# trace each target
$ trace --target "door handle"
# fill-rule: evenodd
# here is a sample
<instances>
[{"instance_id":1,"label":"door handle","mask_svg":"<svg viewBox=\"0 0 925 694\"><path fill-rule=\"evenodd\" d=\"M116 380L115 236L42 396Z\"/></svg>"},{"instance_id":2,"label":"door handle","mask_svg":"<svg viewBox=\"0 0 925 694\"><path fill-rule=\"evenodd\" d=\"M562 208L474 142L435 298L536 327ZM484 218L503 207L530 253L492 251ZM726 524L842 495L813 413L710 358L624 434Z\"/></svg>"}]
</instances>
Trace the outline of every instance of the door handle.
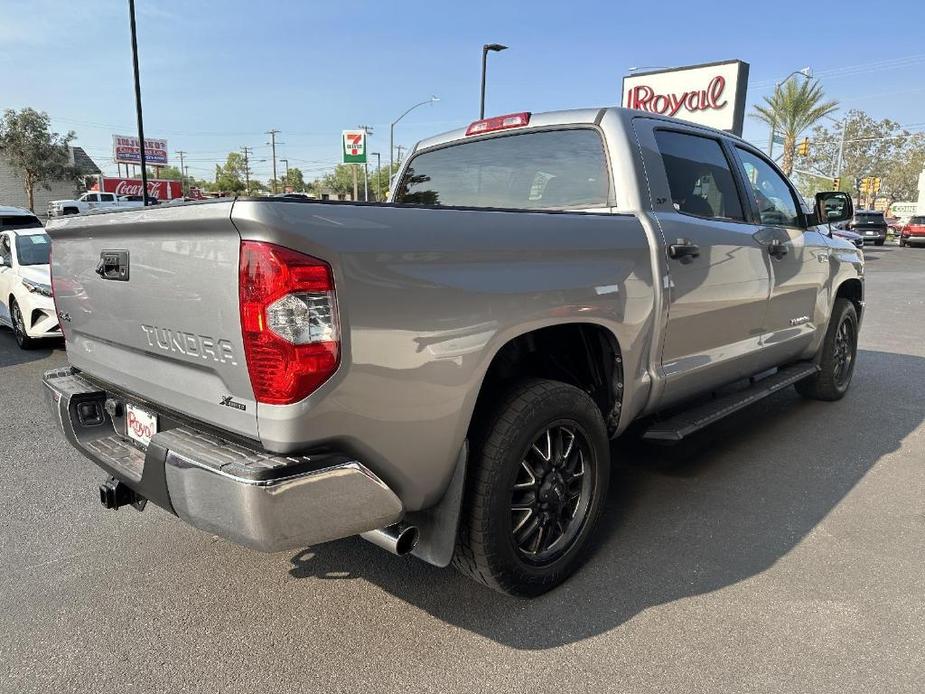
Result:
<instances>
[{"instance_id":1,"label":"door handle","mask_svg":"<svg viewBox=\"0 0 925 694\"><path fill-rule=\"evenodd\" d=\"M787 248L780 240L774 239L768 245L768 254L777 259L783 258L788 252Z\"/></svg>"},{"instance_id":2,"label":"door handle","mask_svg":"<svg viewBox=\"0 0 925 694\"><path fill-rule=\"evenodd\" d=\"M673 259L678 259L684 262L689 262L700 255L699 246L687 239L677 239L675 243L668 245L668 251L669 257Z\"/></svg>"}]
</instances>

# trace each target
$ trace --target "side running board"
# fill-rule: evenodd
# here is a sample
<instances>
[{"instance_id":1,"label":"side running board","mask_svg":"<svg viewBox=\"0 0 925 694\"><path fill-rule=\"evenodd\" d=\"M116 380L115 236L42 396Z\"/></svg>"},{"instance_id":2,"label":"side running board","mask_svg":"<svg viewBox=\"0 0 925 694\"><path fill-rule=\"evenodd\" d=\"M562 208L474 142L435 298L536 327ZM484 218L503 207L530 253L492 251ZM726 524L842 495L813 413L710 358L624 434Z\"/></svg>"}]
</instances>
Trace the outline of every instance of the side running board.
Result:
<instances>
[{"instance_id":1,"label":"side running board","mask_svg":"<svg viewBox=\"0 0 925 694\"><path fill-rule=\"evenodd\" d=\"M681 412L668 419L653 423L642 435L642 439L669 442L676 442L709 425L762 399L818 372L820 367L808 361L781 368L775 373L759 380L744 390L733 393Z\"/></svg>"}]
</instances>

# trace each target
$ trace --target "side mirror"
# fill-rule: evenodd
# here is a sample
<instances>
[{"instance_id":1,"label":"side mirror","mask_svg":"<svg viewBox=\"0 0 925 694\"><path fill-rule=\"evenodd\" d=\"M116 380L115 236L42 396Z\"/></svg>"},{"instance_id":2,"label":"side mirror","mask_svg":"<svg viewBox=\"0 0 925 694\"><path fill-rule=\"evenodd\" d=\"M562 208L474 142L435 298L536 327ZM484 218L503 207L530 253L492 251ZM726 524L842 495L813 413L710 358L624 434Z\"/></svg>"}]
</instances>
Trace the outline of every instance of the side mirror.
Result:
<instances>
[{"instance_id":1,"label":"side mirror","mask_svg":"<svg viewBox=\"0 0 925 694\"><path fill-rule=\"evenodd\" d=\"M853 203L850 196L847 193L838 191L828 191L815 194L816 206L816 217L819 224L834 224L849 220L853 217Z\"/></svg>"}]
</instances>

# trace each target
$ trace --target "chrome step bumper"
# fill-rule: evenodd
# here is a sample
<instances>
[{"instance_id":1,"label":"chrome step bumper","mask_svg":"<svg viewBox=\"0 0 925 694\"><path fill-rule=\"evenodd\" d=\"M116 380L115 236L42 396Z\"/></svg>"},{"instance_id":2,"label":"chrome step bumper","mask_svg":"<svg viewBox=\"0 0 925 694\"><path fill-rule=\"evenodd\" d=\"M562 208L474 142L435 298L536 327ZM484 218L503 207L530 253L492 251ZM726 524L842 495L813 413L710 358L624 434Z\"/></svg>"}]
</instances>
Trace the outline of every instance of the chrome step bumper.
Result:
<instances>
[{"instance_id":1,"label":"chrome step bumper","mask_svg":"<svg viewBox=\"0 0 925 694\"><path fill-rule=\"evenodd\" d=\"M144 451L127 438L112 407L105 408L106 399L119 401L119 395L111 394L68 368L46 372L43 379L51 408L66 439L99 467L124 483L141 496L175 514L192 525L248 547L267 552L303 547L376 529L398 522L405 513L401 502L394 492L362 463L337 453L289 457L277 455L178 424L157 433ZM101 422L89 425L80 422L78 405L98 402L103 409Z\"/></svg>"}]
</instances>

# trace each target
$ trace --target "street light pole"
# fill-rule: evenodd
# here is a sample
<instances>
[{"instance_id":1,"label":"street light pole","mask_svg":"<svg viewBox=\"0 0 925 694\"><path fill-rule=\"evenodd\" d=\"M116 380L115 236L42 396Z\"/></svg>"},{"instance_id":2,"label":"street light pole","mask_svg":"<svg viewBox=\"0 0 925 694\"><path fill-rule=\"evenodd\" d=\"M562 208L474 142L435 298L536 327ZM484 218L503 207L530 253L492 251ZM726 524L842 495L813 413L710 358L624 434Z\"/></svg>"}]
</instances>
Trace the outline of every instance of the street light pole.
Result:
<instances>
[{"instance_id":1,"label":"street light pole","mask_svg":"<svg viewBox=\"0 0 925 694\"><path fill-rule=\"evenodd\" d=\"M786 83L790 79L796 75L800 75L807 79L812 79L812 68L808 66L802 69L794 71L785 78L775 84L775 89L774 94L777 95L782 85ZM768 157L773 159L774 136L776 128L776 121L772 120L770 126L770 130L768 148Z\"/></svg>"},{"instance_id":2,"label":"street light pole","mask_svg":"<svg viewBox=\"0 0 925 694\"><path fill-rule=\"evenodd\" d=\"M371 155L377 157L376 181L376 185L375 194L376 202L380 202L379 198L381 189L381 156L379 152L370 152Z\"/></svg>"},{"instance_id":3,"label":"street light pole","mask_svg":"<svg viewBox=\"0 0 925 694\"><path fill-rule=\"evenodd\" d=\"M276 151L276 136L280 131L277 129L272 129L264 134L271 135L271 143L266 144L271 144L272 150L272 169L273 173L272 190L274 194L278 191L276 190L277 182Z\"/></svg>"},{"instance_id":4,"label":"street light pole","mask_svg":"<svg viewBox=\"0 0 925 694\"><path fill-rule=\"evenodd\" d=\"M143 207L148 205L148 192L144 134L138 58L135 6L134 0L129 0L129 8L132 52L136 109L142 184L142 191Z\"/></svg>"},{"instance_id":5,"label":"street light pole","mask_svg":"<svg viewBox=\"0 0 925 694\"><path fill-rule=\"evenodd\" d=\"M281 163L285 164L285 183L283 187L283 191L285 194L285 188L289 183L289 164L288 159L280 159Z\"/></svg>"},{"instance_id":6,"label":"street light pole","mask_svg":"<svg viewBox=\"0 0 925 694\"><path fill-rule=\"evenodd\" d=\"M499 52L507 49L509 47L496 43L482 45L481 80L480 119L484 119L485 107L486 74L487 62L487 55L489 51Z\"/></svg>"},{"instance_id":7,"label":"street light pole","mask_svg":"<svg viewBox=\"0 0 925 694\"><path fill-rule=\"evenodd\" d=\"M181 193L185 198L186 194L187 184L185 177L184 172L186 168L184 165L184 157L186 152L182 150L178 150L177 154L180 160L181 186Z\"/></svg>"},{"instance_id":8,"label":"street light pole","mask_svg":"<svg viewBox=\"0 0 925 694\"><path fill-rule=\"evenodd\" d=\"M438 102L440 99L435 96L431 96L428 100L417 103L409 108L396 119L390 123L390 147L389 158L390 168L389 175L390 179L393 174L394 164L394 126L400 121L409 113L413 110L421 106Z\"/></svg>"}]
</instances>

